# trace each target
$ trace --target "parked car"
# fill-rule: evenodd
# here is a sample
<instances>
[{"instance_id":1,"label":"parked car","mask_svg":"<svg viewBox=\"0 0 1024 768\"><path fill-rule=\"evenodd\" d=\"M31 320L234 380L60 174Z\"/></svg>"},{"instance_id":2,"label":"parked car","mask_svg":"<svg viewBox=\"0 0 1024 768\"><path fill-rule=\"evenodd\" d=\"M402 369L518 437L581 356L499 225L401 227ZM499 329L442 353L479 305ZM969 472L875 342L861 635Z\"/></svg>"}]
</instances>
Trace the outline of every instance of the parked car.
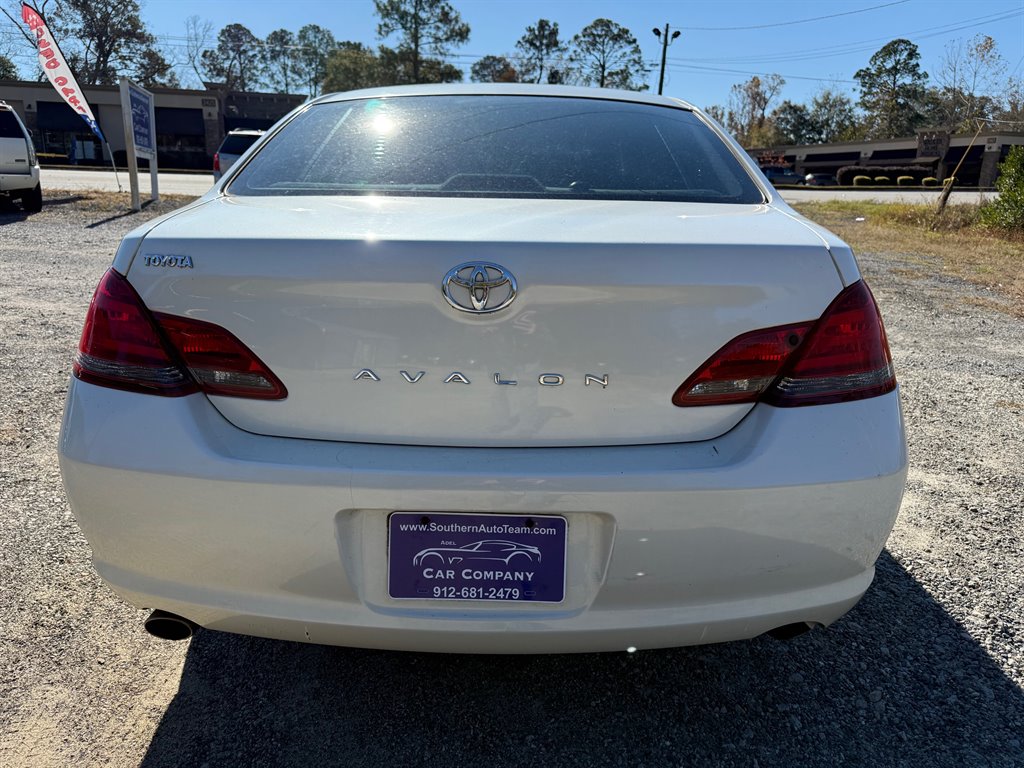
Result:
<instances>
[{"instance_id":1,"label":"parked car","mask_svg":"<svg viewBox=\"0 0 1024 768\"><path fill-rule=\"evenodd\" d=\"M213 173L215 181L219 180L226 171L263 135L266 131L254 129L234 129L227 134L214 156L213 163Z\"/></svg>"},{"instance_id":2,"label":"parked car","mask_svg":"<svg viewBox=\"0 0 1024 768\"><path fill-rule=\"evenodd\" d=\"M804 176L797 174L792 168L768 167L761 170L773 186L786 185L802 185L804 182Z\"/></svg>"},{"instance_id":3,"label":"parked car","mask_svg":"<svg viewBox=\"0 0 1024 768\"><path fill-rule=\"evenodd\" d=\"M810 186L837 186L837 180L834 175L825 173L808 173L804 178L805 185Z\"/></svg>"},{"instance_id":4,"label":"parked car","mask_svg":"<svg viewBox=\"0 0 1024 768\"><path fill-rule=\"evenodd\" d=\"M32 213L42 211L42 197L39 165L31 135L14 109L5 102L0 101L0 194L20 202L25 211Z\"/></svg>"},{"instance_id":5,"label":"parked car","mask_svg":"<svg viewBox=\"0 0 1024 768\"><path fill-rule=\"evenodd\" d=\"M772 632L781 638L836 621L864 594L900 504L908 458L895 376L880 313L848 245L787 207L738 145L697 109L679 100L633 92L545 86L473 85L395 87L323 96L298 108L200 200L127 235L89 305L58 444L63 482L100 574L128 602L155 610L146 626L157 637L184 638L198 627L309 642L420 651L522 653L600 651L720 642ZM445 557L485 546L510 546L507 560Z\"/></svg>"}]
</instances>

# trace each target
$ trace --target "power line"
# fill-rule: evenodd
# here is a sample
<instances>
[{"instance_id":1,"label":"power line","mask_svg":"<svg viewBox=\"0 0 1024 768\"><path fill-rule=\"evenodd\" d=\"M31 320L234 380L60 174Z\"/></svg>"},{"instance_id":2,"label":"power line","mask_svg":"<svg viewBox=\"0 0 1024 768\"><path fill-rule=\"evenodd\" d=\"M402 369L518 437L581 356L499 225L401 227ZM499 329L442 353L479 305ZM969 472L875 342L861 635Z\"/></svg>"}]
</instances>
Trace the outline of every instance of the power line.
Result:
<instances>
[{"instance_id":1,"label":"power line","mask_svg":"<svg viewBox=\"0 0 1024 768\"><path fill-rule=\"evenodd\" d=\"M911 39L927 39L985 24L1006 20L1024 15L1024 10L1021 10L965 19L945 25L926 28L912 32L847 43L840 46L830 46L808 49L796 54L781 54L753 55L740 57L700 58L678 58L669 60L678 63L698 62L739 63L749 62L764 63L775 63L805 61L864 52L872 50L878 43L900 38Z\"/></svg>"},{"instance_id":2,"label":"power line","mask_svg":"<svg viewBox=\"0 0 1024 768\"><path fill-rule=\"evenodd\" d=\"M682 26L689 31L735 31L754 30L796 25L857 14L907 3L910 0L893 0L895 1L850 11L791 21L747 26L725 27L696 27L688 25L675 25Z\"/></svg>"},{"instance_id":3,"label":"power line","mask_svg":"<svg viewBox=\"0 0 1024 768\"><path fill-rule=\"evenodd\" d=\"M716 74L750 75L767 76L771 74L777 74L787 80L806 80L811 81L856 84L857 81L833 77L825 78L806 76L790 75L760 71L752 71L712 67L688 64L670 65L669 69L675 71L689 71Z\"/></svg>"},{"instance_id":4,"label":"power line","mask_svg":"<svg viewBox=\"0 0 1024 768\"><path fill-rule=\"evenodd\" d=\"M1020 68L1023 63L1024 65L1024 54L1021 58L1017 63L1011 72L1009 77L1012 78L1015 76L1017 72Z\"/></svg>"}]
</instances>

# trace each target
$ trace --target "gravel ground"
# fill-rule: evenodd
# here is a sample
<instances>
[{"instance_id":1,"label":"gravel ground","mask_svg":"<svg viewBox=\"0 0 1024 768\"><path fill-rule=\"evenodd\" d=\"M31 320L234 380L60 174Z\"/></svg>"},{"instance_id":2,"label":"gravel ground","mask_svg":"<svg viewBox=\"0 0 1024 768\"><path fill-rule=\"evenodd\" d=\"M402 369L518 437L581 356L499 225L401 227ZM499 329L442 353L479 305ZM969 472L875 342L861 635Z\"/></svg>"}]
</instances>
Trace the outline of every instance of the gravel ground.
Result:
<instances>
[{"instance_id":1,"label":"gravel ground","mask_svg":"<svg viewBox=\"0 0 1024 768\"><path fill-rule=\"evenodd\" d=\"M142 631L143 613L122 603L99 582L64 496L54 450L70 364L87 302L121 235L154 211L129 216L89 209L69 196L48 200L42 215L0 214L0 766L402 765L835 766L1024 766L1024 552L1020 514L1024 460L1024 335L1020 321L1000 311L1001 297L930 270L916 254L865 254L861 259L885 314L903 388L912 464L904 506L872 588L859 606L833 627L784 643L768 639L667 651L555 657L453 657L316 647L204 632L186 644L155 641Z\"/></svg>"}]
</instances>

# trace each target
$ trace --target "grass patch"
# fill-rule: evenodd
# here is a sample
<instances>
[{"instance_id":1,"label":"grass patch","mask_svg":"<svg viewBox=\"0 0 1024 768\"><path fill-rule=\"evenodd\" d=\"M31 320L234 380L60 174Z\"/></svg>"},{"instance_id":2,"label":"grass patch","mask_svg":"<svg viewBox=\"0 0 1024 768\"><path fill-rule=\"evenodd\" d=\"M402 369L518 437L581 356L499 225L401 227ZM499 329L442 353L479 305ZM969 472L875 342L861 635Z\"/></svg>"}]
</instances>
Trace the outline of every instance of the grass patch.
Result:
<instances>
[{"instance_id":1,"label":"grass patch","mask_svg":"<svg viewBox=\"0 0 1024 768\"><path fill-rule=\"evenodd\" d=\"M108 192L88 190L48 190L44 191L44 209L69 205L78 210L93 213L122 213L131 211L131 192ZM148 187L142 198L143 211L149 210L164 213L177 209L197 199L195 196L161 194L159 203L148 202Z\"/></svg>"},{"instance_id":2,"label":"grass patch","mask_svg":"<svg viewBox=\"0 0 1024 768\"><path fill-rule=\"evenodd\" d=\"M859 252L908 254L920 256L922 265L928 259L938 260L944 271L998 291L1010 298L1015 313L1024 317L1024 234L986 227L981 222L981 206L967 204L949 205L940 217L935 214L935 206L865 201L824 201L794 204L794 208L807 217L833 231Z\"/></svg>"}]
</instances>

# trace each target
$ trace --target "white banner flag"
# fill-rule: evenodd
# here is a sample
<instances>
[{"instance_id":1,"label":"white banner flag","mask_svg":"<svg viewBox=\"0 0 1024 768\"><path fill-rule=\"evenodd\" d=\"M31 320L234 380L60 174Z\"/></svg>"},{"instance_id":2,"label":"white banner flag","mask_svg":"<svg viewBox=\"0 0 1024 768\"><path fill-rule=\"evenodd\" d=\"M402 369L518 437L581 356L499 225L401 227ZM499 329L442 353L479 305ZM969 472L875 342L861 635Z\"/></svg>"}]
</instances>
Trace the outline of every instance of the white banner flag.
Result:
<instances>
[{"instance_id":1,"label":"white banner flag","mask_svg":"<svg viewBox=\"0 0 1024 768\"><path fill-rule=\"evenodd\" d=\"M26 3L22 4L22 17L37 41L39 61L50 82L67 104L79 114L101 141L105 140L85 97L78 85L72 72L43 19L38 12Z\"/></svg>"}]
</instances>

